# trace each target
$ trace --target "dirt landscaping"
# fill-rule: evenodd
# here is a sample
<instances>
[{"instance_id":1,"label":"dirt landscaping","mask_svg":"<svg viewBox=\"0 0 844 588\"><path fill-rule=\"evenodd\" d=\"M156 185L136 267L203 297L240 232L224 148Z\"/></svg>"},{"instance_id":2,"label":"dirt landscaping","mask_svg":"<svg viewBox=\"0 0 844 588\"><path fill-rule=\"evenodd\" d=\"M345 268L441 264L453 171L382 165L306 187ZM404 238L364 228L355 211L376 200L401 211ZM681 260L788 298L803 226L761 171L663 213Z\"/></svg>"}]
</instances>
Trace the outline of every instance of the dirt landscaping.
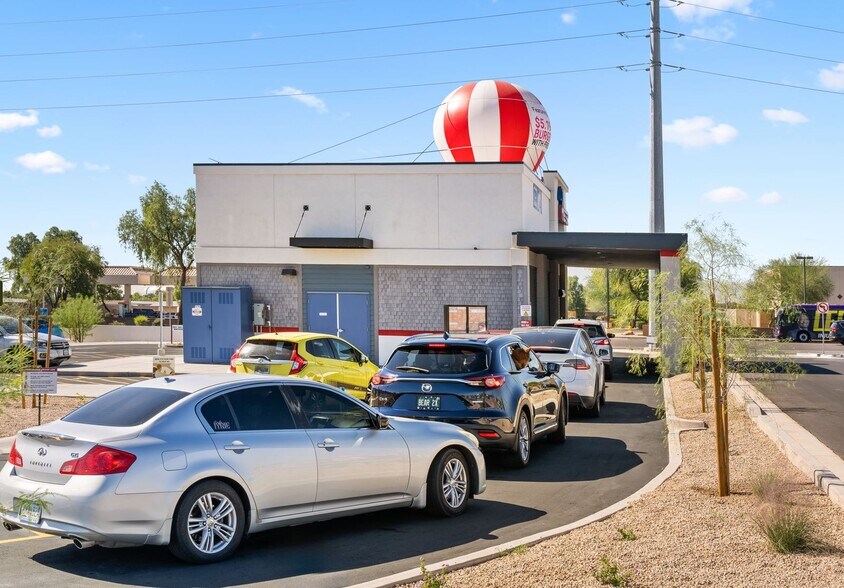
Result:
<instances>
[{"instance_id":1,"label":"dirt landscaping","mask_svg":"<svg viewBox=\"0 0 844 588\"><path fill-rule=\"evenodd\" d=\"M455 571L442 578L448 588L505 587L602 586L594 575L604 557L608 578L621 582L613 585L644 586L810 587L840 585L844 576L844 512L818 491L753 423L739 406L730 410L731 497L717 498L715 446L713 414L699 412L699 393L686 375L671 379L677 417L706 421L709 429L682 433L683 464L677 473L656 490L607 519L564 535L476 566ZM776 554L755 521L765 512L759 498L752 494L753 483L767 475L777 474L788 505L807 515L811 531L811 547L795 554Z\"/></svg>"},{"instance_id":2,"label":"dirt landscaping","mask_svg":"<svg viewBox=\"0 0 844 588\"><path fill-rule=\"evenodd\" d=\"M31 408L31 397L26 397L26 409L22 409L20 400L10 401L0 406L0 438L15 435L18 430L35 426L38 422L38 410ZM48 397L46 404L42 404L41 415L41 423L47 423L60 418L79 406L90 400L83 397Z\"/></svg>"}]
</instances>

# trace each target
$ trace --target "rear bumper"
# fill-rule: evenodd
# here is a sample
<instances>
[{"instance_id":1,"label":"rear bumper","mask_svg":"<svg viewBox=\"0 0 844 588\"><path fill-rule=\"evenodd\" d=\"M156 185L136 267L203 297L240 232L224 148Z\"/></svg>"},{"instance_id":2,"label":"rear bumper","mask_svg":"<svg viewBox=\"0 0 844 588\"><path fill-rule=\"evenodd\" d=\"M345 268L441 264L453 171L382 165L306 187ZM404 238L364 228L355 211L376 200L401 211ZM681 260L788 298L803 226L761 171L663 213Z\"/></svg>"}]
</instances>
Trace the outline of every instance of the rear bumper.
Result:
<instances>
[{"instance_id":1,"label":"rear bumper","mask_svg":"<svg viewBox=\"0 0 844 588\"><path fill-rule=\"evenodd\" d=\"M46 505L40 522L36 524L21 521L17 512L9 511L0 512L0 518L13 524L34 531L64 537L75 537L105 545L130 544L164 545L169 543L171 517L179 497L179 493L116 494L115 490L123 475L103 476L74 476L65 485L52 484L25 479L15 474L15 467L7 463L0 472L0 504L12 508L14 498L24 495L42 495Z\"/></svg>"},{"instance_id":2,"label":"rear bumper","mask_svg":"<svg viewBox=\"0 0 844 588\"><path fill-rule=\"evenodd\" d=\"M430 412L411 411L381 407L375 408L384 415L414 419L442 422L457 426L473 435L477 439L481 449L511 449L515 443L515 426L511 420L498 414L492 415L478 415L456 416L452 415L435 416ZM480 436L485 432L488 436ZM498 435L492 439L492 435Z\"/></svg>"}]
</instances>

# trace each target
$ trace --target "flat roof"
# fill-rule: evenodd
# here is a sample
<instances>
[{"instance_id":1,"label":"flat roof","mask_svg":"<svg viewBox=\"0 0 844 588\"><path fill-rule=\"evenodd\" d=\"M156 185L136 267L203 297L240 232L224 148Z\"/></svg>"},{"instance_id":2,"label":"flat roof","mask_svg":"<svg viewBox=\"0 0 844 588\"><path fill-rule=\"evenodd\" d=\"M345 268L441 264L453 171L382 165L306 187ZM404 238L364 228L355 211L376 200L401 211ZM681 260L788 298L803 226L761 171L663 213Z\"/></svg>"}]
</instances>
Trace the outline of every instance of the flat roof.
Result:
<instances>
[{"instance_id":1,"label":"flat roof","mask_svg":"<svg viewBox=\"0 0 844 588\"><path fill-rule=\"evenodd\" d=\"M580 232L516 232L516 245L544 255L567 266L576 267L614 267L660 269L660 255L674 255L687 244L687 233L602 233Z\"/></svg>"}]
</instances>

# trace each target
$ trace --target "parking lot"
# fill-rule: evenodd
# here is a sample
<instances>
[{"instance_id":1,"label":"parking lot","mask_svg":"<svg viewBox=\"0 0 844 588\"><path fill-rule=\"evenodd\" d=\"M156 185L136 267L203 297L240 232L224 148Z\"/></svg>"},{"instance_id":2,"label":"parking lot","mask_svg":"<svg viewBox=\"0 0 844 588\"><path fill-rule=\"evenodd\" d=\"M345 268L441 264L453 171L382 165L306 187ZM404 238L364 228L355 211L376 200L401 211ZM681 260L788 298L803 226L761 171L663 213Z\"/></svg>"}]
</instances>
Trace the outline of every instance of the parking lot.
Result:
<instances>
[{"instance_id":1,"label":"parking lot","mask_svg":"<svg viewBox=\"0 0 844 588\"><path fill-rule=\"evenodd\" d=\"M475 500L464 516L454 519L433 519L418 511L394 510L270 531L250 537L233 559L215 565L198 567L186 565L173 558L166 549L149 547L109 550L97 547L79 551L67 541L21 530L0 534L0 559L16 562L13 585L40 585L91 586L103 581L140 586L249 585L269 581L282 586L346 586L419 566L420 559L436 562L570 523L620 500L644 485L668 464L663 422L656 417L658 398L653 379L638 379L621 375L622 360L616 360L616 377L607 387L608 402L599 420L576 418L569 426L569 440L562 446L543 441L536 444L530 466L523 470L508 469L492 454L488 459L489 490Z\"/></svg>"}]
</instances>

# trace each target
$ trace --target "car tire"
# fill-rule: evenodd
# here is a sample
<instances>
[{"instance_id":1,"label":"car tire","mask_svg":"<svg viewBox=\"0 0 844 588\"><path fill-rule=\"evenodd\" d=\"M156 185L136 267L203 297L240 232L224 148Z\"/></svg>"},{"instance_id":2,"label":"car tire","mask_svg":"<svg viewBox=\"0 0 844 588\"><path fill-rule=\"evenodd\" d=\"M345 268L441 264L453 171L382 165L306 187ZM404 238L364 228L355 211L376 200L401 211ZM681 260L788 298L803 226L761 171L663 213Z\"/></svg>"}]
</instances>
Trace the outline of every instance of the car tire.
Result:
<instances>
[{"instance_id":1,"label":"car tire","mask_svg":"<svg viewBox=\"0 0 844 588\"><path fill-rule=\"evenodd\" d=\"M471 478L466 457L458 449L447 449L436 457L430 468L427 481L427 494L426 509L429 514L441 517L454 517L460 515L466 510L471 494Z\"/></svg>"},{"instance_id":2,"label":"car tire","mask_svg":"<svg viewBox=\"0 0 844 588\"><path fill-rule=\"evenodd\" d=\"M557 416L558 426L549 436L550 440L556 443L565 443L566 439L566 421L567 423L566 415L567 409L565 396L567 391L563 390L558 406Z\"/></svg>"},{"instance_id":3,"label":"car tire","mask_svg":"<svg viewBox=\"0 0 844 588\"><path fill-rule=\"evenodd\" d=\"M510 453L510 466L516 468L524 468L529 464L532 448L532 425L527 409L521 409L515 428L515 441Z\"/></svg>"},{"instance_id":4,"label":"car tire","mask_svg":"<svg viewBox=\"0 0 844 588\"><path fill-rule=\"evenodd\" d=\"M596 384L596 392L594 400L593 406L585 411L586 416L593 418L598 418L600 415L600 408L602 404L601 399L602 394L597 390L597 381Z\"/></svg>"},{"instance_id":5,"label":"car tire","mask_svg":"<svg viewBox=\"0 0 844 588\"><path fill-rule=\"evenodd\" d=\"M185 493L179 502L174 515L169 549L177 558L190 563L211 563L221 561L231 556L240 544L244 535L247 521L243 504L237 492L229 485L220 481L210 480L196 485ZM220 510L226 514L215 519L211 516L214 510ZM204 519L203 523L195 519Z\"/></svg>"},{"instance_id":6,"label":"car tire","mask_svg":"<svg viewBox=\"0 0 844 588\"><path fill-rule=\"evenodd\" d=\"M810 333L804 330L801 331L797 333L796 339L798 342L805 343L810 341L811 337Z\"/></svg>"},{"instance_id":7,"label":"car tire","mask_svg":"<svg viewBox=\"0 0 844 588\"><path fill-rule=\"evenodd\" d=\"M605 381L611 381L612 379L612 369L611 364L604 364L604 369Z\"/></svg>"}]
</instances>

